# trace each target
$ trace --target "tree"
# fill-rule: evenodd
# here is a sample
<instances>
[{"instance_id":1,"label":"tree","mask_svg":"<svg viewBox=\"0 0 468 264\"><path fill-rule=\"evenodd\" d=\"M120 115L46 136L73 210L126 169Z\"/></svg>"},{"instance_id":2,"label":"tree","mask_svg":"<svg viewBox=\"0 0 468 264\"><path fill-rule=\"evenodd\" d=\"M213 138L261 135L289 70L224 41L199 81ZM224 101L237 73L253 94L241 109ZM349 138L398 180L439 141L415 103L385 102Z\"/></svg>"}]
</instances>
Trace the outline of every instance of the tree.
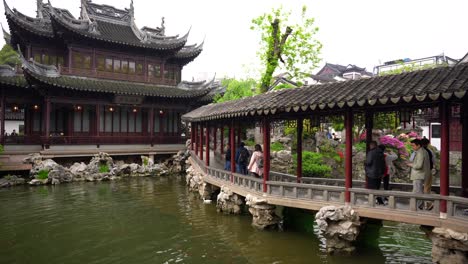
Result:
<instances>
[{"instance_id":1,"label":"tree","mask_svg":"<svg viewBox=\"0 0 468 264\"><path fill-rule=\"evenodd\" d=\"M265 69L261 79L259 90L260 94L266 92L271 82L272 77L280 62L285 66L283 67L296 78L302 76L304 72L309 72L316 67L320 60L318 56L323 45L313 37L318 32L319 28L313 25L315 19L306 16L307 7L303 6L299 23L295 24L291 24L290 18L291 12L286 12L281 8L273 9L271 13L264 14L252 20L252 24L251 29L261 32L261 38L260 42L261 48L259 54L261 59L265 65ZM282 23L287 25L284 29L280 28Z\"/></svg>"},{"instance_id":2,"label":"tree","mask_svg":"<svg viewBox=\"0 0 468 264\"><path fill-rule=\"evenodd\" d=\"M6 43L0 51L0 65L6 64L12 66L14 66L20 64L20 62L18 54L10 45L7 44Z\"/></svg>"},{"instance_id":3,"label":"tree","mask_svg":"<svg viewBox=\"0 0 468 264\"><path fill-rule=\"evenodd\" d=\"M257 85L256 81L252 79L239 80L233 79L224 79L221 84L226 87L226 91L223 96L217 95L213 100L217 103L234 100L242 98L251 96L253 95L253 91Z\"/></svg>"}]
</instances>

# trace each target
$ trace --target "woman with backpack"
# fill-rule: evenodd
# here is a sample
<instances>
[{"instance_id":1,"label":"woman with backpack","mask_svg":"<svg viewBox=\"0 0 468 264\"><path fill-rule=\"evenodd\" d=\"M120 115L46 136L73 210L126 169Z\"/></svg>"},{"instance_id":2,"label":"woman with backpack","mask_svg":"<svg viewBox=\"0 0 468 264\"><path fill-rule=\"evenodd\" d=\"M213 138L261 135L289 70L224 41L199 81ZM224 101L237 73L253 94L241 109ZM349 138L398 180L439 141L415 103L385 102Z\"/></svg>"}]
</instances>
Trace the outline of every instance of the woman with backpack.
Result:
<instances>
[{"instance_id":1,"label":"woman with backpack","mask_svg":"<svg viewBox=\"0 0 468 264\"><path fill-rule=\"evenodd\" d=\"M263 175L263 154L261 146L257 144L256 143L254 151L252 154L248 168L249 171L253 173L254 177L259 178Z\"/></svg>"}]
</instances>

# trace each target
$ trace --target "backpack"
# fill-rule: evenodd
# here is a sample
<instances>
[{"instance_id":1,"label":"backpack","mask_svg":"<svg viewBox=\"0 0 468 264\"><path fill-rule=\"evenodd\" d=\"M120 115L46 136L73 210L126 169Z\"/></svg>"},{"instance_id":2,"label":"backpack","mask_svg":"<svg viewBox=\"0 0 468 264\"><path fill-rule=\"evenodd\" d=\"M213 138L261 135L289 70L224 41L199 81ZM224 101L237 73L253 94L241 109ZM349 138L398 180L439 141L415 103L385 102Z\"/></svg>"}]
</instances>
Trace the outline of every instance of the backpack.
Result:
<instances>
[{"instance_id":1,"label":"backpack","mask_svg":"<svg viewBox=\"0 0 468 264\"><path fill-rule=\"evenodd\" d=\"M256 159L257 167L261 169L262 167L263 169L263 156L259 156L257 160Z\"/></svg>"},{"instance_id":2,"label":"backpack","mask_svg":"<svg viewBox=\"0 0 468 264\"><path fill-rule=\"evenodd\" d=\"M241 164L246 164L248 162L249 154L248 150L246 148L242 148L241 147L239 156L238 161L238 163Z\"/></svg>"}]
</instances>

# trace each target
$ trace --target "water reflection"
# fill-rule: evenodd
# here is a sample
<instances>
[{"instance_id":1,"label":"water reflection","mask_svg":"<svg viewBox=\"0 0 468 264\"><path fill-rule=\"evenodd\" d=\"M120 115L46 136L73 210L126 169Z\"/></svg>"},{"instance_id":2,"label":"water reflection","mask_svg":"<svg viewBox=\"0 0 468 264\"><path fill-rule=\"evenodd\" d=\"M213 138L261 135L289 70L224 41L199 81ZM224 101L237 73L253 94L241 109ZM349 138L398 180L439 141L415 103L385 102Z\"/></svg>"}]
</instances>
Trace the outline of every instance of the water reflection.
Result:
<instances>
[{"instance_id":1,"label":"water reflection","mask_svg":"<svg viewBox=\"0 0 468 264\"><path fill-rule=\"evenodd\" d=\"M196 195L187 191L183 181L175 176L157 179L151 178L125 180L107 183L76 183L56 186L34 187L22 187L0 190L0 263L224 263L400 263L407 262L430 263L431 244L416 226L384 222L382 227L364 234L365 243L360 242L358 254L352 257L327 256L324 251L311 223L314 217L308 217L299 225L306 225L309 231L289 229L283 232L265 232L255 230L251 225L250 215L234 216L218 214L214 204L203 204Z\"/></svg>"}]
</instances>

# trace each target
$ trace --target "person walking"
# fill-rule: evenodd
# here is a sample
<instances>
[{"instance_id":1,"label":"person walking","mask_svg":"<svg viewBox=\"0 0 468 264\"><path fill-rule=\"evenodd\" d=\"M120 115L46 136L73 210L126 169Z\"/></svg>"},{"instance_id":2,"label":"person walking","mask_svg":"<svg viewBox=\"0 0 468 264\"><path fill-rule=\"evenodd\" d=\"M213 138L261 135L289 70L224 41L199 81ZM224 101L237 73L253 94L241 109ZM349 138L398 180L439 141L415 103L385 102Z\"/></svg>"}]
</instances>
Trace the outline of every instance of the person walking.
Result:
<instances>
[{"instance_id":1,"label":"person walking","mask_svg":"<svg viewBox=\"0 0 468 264\"><path fill-rule=\"evenodd\" d=\"M370 151L368 152L366 157L365 168L367 180L367 188L376 190L380 189L380 185L382 180L383 174L384 176L385 162L383 152L380 148L377 147L377 142L372 140L369 144ZM377 203L380 204L384 204L384 203L381 197L377 197Z\"/></svg>"},{"instance_id":2,"label":"person walking","mask_svg":"<svg viewBox=\"0 0 468 264\"><path fill-rule=\"evenodd\" d=\"M410 168L410 178L413 182L413 193L423 193L423 181L425 180L427 173L430 173L430 169L429 156L422 146L420 139L415 139L411 142L411 146L415 154L412 162L407 162L407 164ZM417 205L419 209L423 209L422 206L423 206L422 201L418 201Z\"/></svg>"},{"instance_id":3,"label":"person walking","mask_svg":"<svg viewBox=\"0 0 468 264\"><path fill-rule=\"evenodd\" d=\"M261 146L257 143L255 146L254 152L253 152L249 162L248 169L254 176L254 177L259 178L263 175L263 154Z\"/></svg>"},{"instance_id":4,"label":"person walking","mask_svg":"<svg viewBox=\"0 0 468 264\"><path fill-rule=\"evenodd\" d=\"M236 154L235 159L237 167L237 172L243 174L243 175L247 175L248 173L247 168L247 164L249 160L250 153L249 152L245 147L245 146L244 142L240 142L238 149L236 150Z\"/></svg>"}]
</instances>

